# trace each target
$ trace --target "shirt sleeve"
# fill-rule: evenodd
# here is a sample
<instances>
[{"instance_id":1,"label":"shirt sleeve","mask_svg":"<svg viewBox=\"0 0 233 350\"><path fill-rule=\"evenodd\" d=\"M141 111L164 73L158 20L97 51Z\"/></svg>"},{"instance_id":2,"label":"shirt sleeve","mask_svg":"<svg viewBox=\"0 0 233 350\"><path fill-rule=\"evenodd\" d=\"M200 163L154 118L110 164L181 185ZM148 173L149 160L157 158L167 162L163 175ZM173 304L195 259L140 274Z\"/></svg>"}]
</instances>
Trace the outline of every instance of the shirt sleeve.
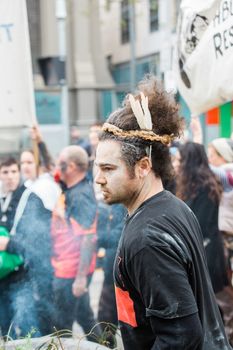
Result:
<instances>
[{"instance_id":1,"label":"shirt sleeve","mask_svg":"<svg viewBox=\"0 0 233 350\"><path fill-rule=\"evenodd\" d=\"M223 187L224 191L229 191L233 189L233 181L231 173L220 167L217 167L210 165L210 167L213 173L217 176L221 183Z\"/></svg>"},{"instance_id":2,"label":"shirt sleeve","mask_svg":"<svg viewBox=\"0 0 233 350\"><path fill-rule=\"evenodd\" d=\"M201 323L197 312L195 314L180 318L161 320L163 319L153 317L151 320L151 325L153 330L157 336L155 341L151 350L168 350L172 348L174 350L193 350L202 348L203 339L203 335Z\"/></svg>"},{"instance_id":3,"label":"shirt sleeve","mask_svg":"<svg viewBox=\"0 0 233 350\"><path fill-rule=\"evenodd\" d=\"M71 217L77 221L82 227L86 229L90 228L94 221L96 217L97 213L97 206L96 201L94 195L94 191L93 194L87 191L82 191L78 196L73 198L72 205L70 209L67 211L69 211L68 216Z\"/></svg>"},{"instance_id":4,"label":"shirt sleeve","mask_svg":"<svg viewBox=\"0 0 233 350\"><path fill-rule=\"evenodd\" d=\"M128 268L130 269L129 274L133 280L132 283L136 288L140 296L145 307L146 317L155 317L161 319L174 319L179 318L196 313L198 310L192 289L189 283L188 272L188 263L185 263L181 255L178 254L176 250L171 248L168 244L164 243L164 246L162 243L159 245L151 245L147 246L137 253L130 262Z\"/></svg>"}]
</instances>

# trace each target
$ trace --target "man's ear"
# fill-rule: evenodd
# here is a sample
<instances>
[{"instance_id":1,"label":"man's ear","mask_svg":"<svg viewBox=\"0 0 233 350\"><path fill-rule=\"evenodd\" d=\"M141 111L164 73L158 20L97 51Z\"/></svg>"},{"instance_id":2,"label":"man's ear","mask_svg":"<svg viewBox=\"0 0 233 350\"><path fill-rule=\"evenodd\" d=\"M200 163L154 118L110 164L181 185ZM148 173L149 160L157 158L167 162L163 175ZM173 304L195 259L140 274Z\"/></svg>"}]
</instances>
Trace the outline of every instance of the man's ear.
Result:
<instances>
[{"instance_id":1,"label":"man's ear","mask_svg":"<svg viewBox=\"0 0 233 350\"><path fill-rule=\"evenodd\" d=\"M77 169L77 165L72 161L70 161L69 164L69 166L72 171Z\"/></svg>"},{"instance_id":2,"label":"man's ear","mask_svg":"<svg viewBox=\"0 0 233 350\"><path fill-rule=\"evenodd\" d=\"M138 173L140 178L143 178L147 176L151 170L152 166L151 161L149 158L149 157L146 156L139 160L137 164L138 168Z\"/></svg>"}]
</instances>

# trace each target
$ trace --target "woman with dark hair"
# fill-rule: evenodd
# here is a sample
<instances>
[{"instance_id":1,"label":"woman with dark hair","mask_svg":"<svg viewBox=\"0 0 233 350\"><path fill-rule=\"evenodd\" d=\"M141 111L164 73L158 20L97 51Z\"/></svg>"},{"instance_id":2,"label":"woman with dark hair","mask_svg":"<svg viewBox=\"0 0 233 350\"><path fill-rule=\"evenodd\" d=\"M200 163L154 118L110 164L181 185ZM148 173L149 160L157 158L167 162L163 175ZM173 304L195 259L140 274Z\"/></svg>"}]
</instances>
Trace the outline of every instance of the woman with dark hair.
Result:
<instances>
[{"instance_id":1,"label":"woman with dark hair","mask_svg":"<svg viewBox=\"0 0 233 350\"><path fill-rule=\"evenodd\" d=\"M228 284L226 270L224 255L222 238L218 229L218 214L219 204L222 192L222 188L218 180L211 170L208 163L208 159L203 145L192 142L188 142L180 147L179 152L180 164L177 179L177 196L183 200L192 209L198 220L202 230L207 259L207 262L211 279L215 293L220 292Z\"/></svg>"}]
</instances>

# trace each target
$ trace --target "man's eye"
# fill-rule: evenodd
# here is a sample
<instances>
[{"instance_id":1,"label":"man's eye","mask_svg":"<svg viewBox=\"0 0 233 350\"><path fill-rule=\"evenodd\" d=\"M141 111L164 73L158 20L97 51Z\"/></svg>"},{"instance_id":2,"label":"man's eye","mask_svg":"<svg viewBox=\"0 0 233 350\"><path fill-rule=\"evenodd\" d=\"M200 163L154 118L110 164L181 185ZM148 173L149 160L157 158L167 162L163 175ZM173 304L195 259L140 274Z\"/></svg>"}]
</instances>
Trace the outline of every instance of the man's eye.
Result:
<instances>
[{"instance_id":1,"label":"man's eye","mask_svg":"<svg viewBox=\"0 0 233 350\"><path fill-rule=\"evenodd\" d=\"M110 167L106 167L102 170L106 171L110 171L114 169Z\"/></svg>"}]
</instances>

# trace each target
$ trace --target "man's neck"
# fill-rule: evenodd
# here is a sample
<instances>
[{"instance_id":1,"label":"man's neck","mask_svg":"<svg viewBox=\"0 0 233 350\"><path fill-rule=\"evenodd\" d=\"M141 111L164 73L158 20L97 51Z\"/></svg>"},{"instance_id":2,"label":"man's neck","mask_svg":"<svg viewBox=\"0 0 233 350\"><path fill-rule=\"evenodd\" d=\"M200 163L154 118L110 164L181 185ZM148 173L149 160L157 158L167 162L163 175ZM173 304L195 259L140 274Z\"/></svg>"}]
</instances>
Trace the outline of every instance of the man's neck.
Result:
<instances>
[{"instance_id":1,"label":"man's neck","mask_svg":"<svg viewBox=\"0 0 233 350\"><path fill-rule=\"evenodd\" d=\"M131 203L127 203L126 207L127 207L129 215L130 215L144 202L148 199L155 195L159 193L164 190L163 185L161 179L156 177L152 174L150 174L145 180L142 184L142 185L131 201Z\"/></svg>"},{"instance_id":2,"label":"man's neck","mask_svg":"<svg viewBox=\"0 0 233 350\"><path fill-rule=\"evenodd\" d=\"M12 194L12 191L2 188L1 190L0 197L3 198L7 197L11 192Z\"/></svg>"},{"instance_id":3,"label":"man's neck","mask_svg":"<svg viewBox=\"0 0 233 350\"><path fill-rule=\"evenodd\" d=\"M73 177L68 180L67 180L66 184L67 188L70 188L82 181L85 178L86 174L87 173L80 173L82 174L77 174Z\"/></svg>"}]
</instances>

